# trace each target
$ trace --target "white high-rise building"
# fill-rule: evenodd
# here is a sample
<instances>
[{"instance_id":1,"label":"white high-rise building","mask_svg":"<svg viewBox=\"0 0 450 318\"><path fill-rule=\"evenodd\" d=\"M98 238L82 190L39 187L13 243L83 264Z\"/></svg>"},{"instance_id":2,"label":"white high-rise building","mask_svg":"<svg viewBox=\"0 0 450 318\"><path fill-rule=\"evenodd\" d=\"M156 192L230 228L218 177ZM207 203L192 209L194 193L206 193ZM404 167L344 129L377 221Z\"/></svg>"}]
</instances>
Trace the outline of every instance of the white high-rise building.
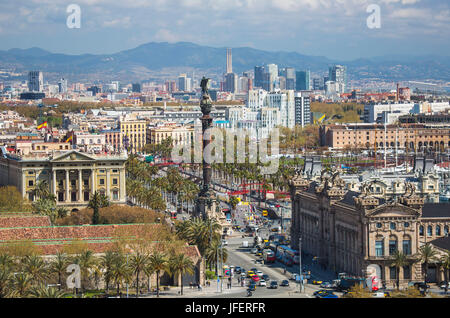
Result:
<instances>
[{"instance_id":1,"label":"white high-rise building","mask_svg":"<svg viewBox=\"0 0 450 318\"><path fill-rule=\"evenodd\" d=\"M279 125L284 127L293 128L295 127L295 100L294 96L295 92L292 90L287 90L283 91L268 93L265 101L265 107L278 109L280 113L280 121Z\"/></svg>"},{"instance_id":2,"label":"white high-rise building","mask_svg":"<svg viewBox=\"0 0 450 318\"><path fill-rule=\"evenodd\" d=\"M264 107L264 103L267 95L267 91L260 89L258 90L250 90L248 93L247 107L253 110L258 110Z\"/></svg>"},{"instance_id":3,"label":"white high-rise building","mask_svg":"<svg viewBox=\"0 0 450 318\"><path fill-rule=\"evenodd\" d=\"M66 79L62 78L58 83L58 89L59 93L67 93L68 89L68 81Z\"/></svg>"},{"instance_id":4,"label":"white high-rise building","mask_svg":"<svg viewBox=\"0 0 450 318\"><path fill-rule=\"evenodd\" d=\"M28 90L31 92L42 92L43 90L43 73L40 71L30 71L28 75Z\"/></svg>"}]
</instances>

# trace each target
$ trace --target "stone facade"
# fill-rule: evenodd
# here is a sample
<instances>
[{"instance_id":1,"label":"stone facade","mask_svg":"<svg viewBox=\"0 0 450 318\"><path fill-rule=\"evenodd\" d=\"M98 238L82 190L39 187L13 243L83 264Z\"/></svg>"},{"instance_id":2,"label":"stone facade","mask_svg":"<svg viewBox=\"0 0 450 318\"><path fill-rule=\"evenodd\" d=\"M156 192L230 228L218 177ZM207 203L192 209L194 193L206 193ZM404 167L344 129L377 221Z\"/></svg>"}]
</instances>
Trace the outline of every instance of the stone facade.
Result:
<instances>
[{"instance_id":1,"label":"stone facade","mask_svg":"<svg viewBox=\"0 0 450 318\"><path fill-rule=\"evenodd\" d=\"M356 276L365 276L370 268L377 268L382 280L391 288L396 281L396 272L391 266L392 258L396 251L400 251L407 255L409 266L399 269L400 285L405 287L410 281L423 280L418 254L421 246L438 238L448 236L448 229L450 225L450 204L442 204L424 203L424 199L414 193L411 185L405 184L407 191L402 197L388 201L373 195L370 186L363 187L362 193L347 190L345 183L340 177L338 172L330 173L324 171L318 181L308 181L299 174L294 177L291 182L292 215L291 234L292 247L298 249L300 236L302 240L302 251L317 257L319 264L337 273L343 272ZM439 282L443 280L443 273L438 264L431 264L428 274L428 282Z\"/></svg>"}]
</instances>

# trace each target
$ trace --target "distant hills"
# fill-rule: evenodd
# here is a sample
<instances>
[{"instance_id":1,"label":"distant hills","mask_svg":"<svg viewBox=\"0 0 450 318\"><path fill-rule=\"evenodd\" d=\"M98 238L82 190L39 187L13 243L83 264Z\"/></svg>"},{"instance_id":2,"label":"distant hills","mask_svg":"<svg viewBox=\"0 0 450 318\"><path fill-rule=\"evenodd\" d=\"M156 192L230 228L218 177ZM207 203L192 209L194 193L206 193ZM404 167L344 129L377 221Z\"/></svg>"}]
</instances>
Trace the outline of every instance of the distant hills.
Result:
<instances>
[{"instance_id":1,"label":"distant hills","mask_svg":"<svg viewBox=\"0 0 450 318\"><path fill-rule=\"evenodd\" d=\"M226 48L215 48L186 42L172 43L159 43L151 42L132 49L112 54L95 55L91 54L75 55L61 54L49 52L40 48L20 49L12 49L5 51L0 51L0 69L6 69L18 72L25 72L29 70L43 70L46 79L58 78L64 76L72 81L89 80L107 80L138 81L175 76L182 72L220 76L225 71L226 57ZM387 56L356 60L348 62L332 60L322 56L309 56L294 52L271 52L245 47L233 48L233 67L235 72L239 73L253 69L255 65L274 63L281 67L292 66L299 70L309 69L314 72L325 73L331 64L342 64L347 66L349 79L366 79L375 78L400 81L405 80L424 80L429 79L450 81L450 57L436 56Z\"/></svg>"}]
</instances>

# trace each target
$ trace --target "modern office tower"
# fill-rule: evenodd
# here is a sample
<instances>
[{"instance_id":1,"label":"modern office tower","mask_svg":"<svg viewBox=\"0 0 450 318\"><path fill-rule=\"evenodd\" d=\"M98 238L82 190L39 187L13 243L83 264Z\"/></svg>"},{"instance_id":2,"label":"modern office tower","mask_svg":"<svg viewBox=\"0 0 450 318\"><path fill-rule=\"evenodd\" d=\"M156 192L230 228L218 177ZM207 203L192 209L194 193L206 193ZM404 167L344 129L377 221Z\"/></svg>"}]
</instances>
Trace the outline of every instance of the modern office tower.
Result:
<instances>
[{"instance_id":1,"label":"modern office tower","mask_svg":"<svg viewBox=\"0 0 450 318\"><path fill-rule=\"evenodd\" d=\"M58 92L61 93L67 93L68 89L68 83L66 79L62 78L58 83Z\"/></svg>"},{"instance_id":2,"label":"modern office tower","mask_svg":"<svg viewBox=\"0 0 450 318\"><path fill-rule=\"evenodd\" d=\"M112 81L111 84L114 85L116 93L117 92L119 92L121 88L120 86L120 82L118 81Z\"/></svg>"},{"instance_id":3,"label":"modern office tower","mask_svg":"<svg viewBox=\"0 0 450 318\"><path fill-rule=\"evenodd\" d=\"M323 81L323 86L325 90L326 83L329 81L330 81L329 76L324 76Z\"/></svg>"},{"instance_id":4,"label":"modern office tower","mask_svg":"<svg viewBox=\"0 0 450 318\"><path fill-rule=\"evenodd\" d=\"M186 87L185 91L187 92L191 92L192 90L192 79L190 78L186 78Z\"/></svg>"},{"instance_id":5,"label":"modern office tower","mask_svg":"<svg viewBox=\"0 0 450 318\"><path fill-rule=\"evenodd\" d=\"M178 87L179 91L187 91L187 75L185 74L180 74L180 76L178 78Z\"/></svg>"},{"instance_id":6,"label":"modern office tower","mask_svg":"<svg viewBox=\"0 0 450 318\"><path fill-rule=\"evenodd\" d=\"M264 77L265 71L264 66L256 66L254 69L254 87L257 88L262 88L263 86Z\"/></svg>"},{"instance_id":7,"label":"modern office tower","mask_svg":"<svg viewBox=\"0 0 450 318\"><path fill-rule=\"evenodd\" d=\"M279 87L278 70L278 65L274 64L267 64L265 68L266 73L270 74L269 75L269 77L265 79L269 79L269 82L265 81L266 90L271 91Z\"/></svg>"},{"instance_id":8,"label":"modern office tower","mask_svg":"<svg viewBox=\"0 0 450 318\"><path fill-rule=\"evenodd\" d=\"M300 127L304 127L307 125L311 124L311 119L310 100L310 96L304 93L299 92L301 93L295 93L295 125L302 126Z\"/></svg>"},{"instance_id":9,"label":"modern office tower","mask_svg":"<svg viewBox=\"0 0 450 318\"><path fill-rule=\"evenodd\" d=\"M270 73L264 73L263 75L262 88L267 91L271 91L271 78Z\"/></svg>"},{"instance_id":10,"label":"modern office tower","mask_svg":"<svg viewBox=\"0 0 450 318\"><path fill-rule=\"evenodd\" d=\"M313 90L321 90L323 88L321 84L321 82L319 78L314 78L313 81Z\"/></svg>"},{"instance_id":11,"label":"modern office tower","mask_svg":"<svg viewBox=\"0 0 450 318\"><path fill-rule=\"evenodd\" d=\"M237 74L233 73L227 73L229 74L225 74L224 89L224 91L234 93L236 93L238 89L238 78Z\"/></svg>"},{"instance_id":12,"label":"modern office tower","mask_svg":"<svg viewBox=\"0 0 450 318\"><path fill-rule=\"evenodd\" d=\"M285 72L286 82L286 89L289 90L295 90L295 82L296 78L295 69L291 67L287 67Z\"/></svg>"},{"instance_id":13,"label":"modern office tower","mask_svg":"<svg viewBox=\"0 0 450 318\"><path fill-rule=\"evenodd\" d=\"M286 77L282 76L279 76L279 87L281 90L285 90L286 88Z\"/></svg>"},{"instance_id":14,"label":"modern office tower","mask_svg":"<svg viewBox=\"0 0 450 318\"><path fill-rule=\"evenodd\" d=\"M296 72L296 90L299 91L309 90L310 88L310 72L309 70L307 71L300 71Z\"/></svg>"},{"instance_id":15,"label":"modern office tower","mask_svg":"<svg viewBox=\"0 0 450 318\"><path fill-rule=\"evenodd\" d=\"M170 93L175 92L176 92L177 88L176 83L176 81L166 81L165 86L165 90Z\"/></svg>"},{"instance_id":16,"label":"modern office tower","mask_svg":"<svg viewBox=\"0 0 450 318\"><path fill-rule=\"evenodd\" d=\"M227 69L226 73L229 74L229 73L233 73L232 60L232 49L230 48L228 49L227 50L227 64L226 69Z\"/></svg>"},{"instance_id":17,"label":"modern office tower","mask_svg":"<svg viewBox=\"0 0 450 318\"><path fill-rule=\"evenodd\" d=\"M281 91L268 93L266 97L264 106L268 108L275 108L279 110L280 114L280 121L279 125L285 127L294 128L295 124L295 104L294 93L293 89L288 91Z\"/></svg>"},{"instance_id":18,"label":"modern office tower","mask_svg":"<svg viewBox=\"0 0 450 318\"><path fill-rule=\"evenodd\" d=\"M43 73L40 71L30 71L28 75L28 90L31 92L42 92L43 88Z\"/></svg>"},{"instance_id":19,"label":"modern office tower","mask_svg":"<svg viewBox=\"0 0 450 318\"><path fill-rule=\"evenodd\" d=\"M338 92L343 94L346 90L347 86L346 67L341 65L335 65L329 68L329 80L340 84L338 88L343 90Z\"/></svg>"},{"instance_id":20,"label":"modern office tower","mask_svg":"<svg viewBox=\"0 0 450 318\"><path fill-rule=\"evenodd\" d=\"M241 93L248 93L248 92L251 88L251 78L250 78L246 76L243 76L239 78L239 87L238 91Z\"/></svg>"},{"instance_id":21,"label":"modern office tower","mask_svg":"<svg viewBox=\"0 0 450 318\"><path fill-rule=\"evenodd\" d=\"M132 85L132 92L135 93L141 93L141 85L139 83L135 83L133 84Z\"/></svg>"}]
</instances>

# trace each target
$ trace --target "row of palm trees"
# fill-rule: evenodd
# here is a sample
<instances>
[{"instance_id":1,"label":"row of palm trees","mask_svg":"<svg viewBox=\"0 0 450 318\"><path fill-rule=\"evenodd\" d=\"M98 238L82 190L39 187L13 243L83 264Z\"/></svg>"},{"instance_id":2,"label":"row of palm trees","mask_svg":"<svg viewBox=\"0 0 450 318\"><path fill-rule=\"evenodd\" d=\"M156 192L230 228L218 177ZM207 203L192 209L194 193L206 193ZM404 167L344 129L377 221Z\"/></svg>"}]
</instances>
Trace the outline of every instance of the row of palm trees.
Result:
<instances>
[{"instance_id":1,"label":"row of palm trees","mask_svg":"<svg viewBox=\"0 0 450 318\"><path fill-rule=\"evenodd\" d=\"M228 257L228 253L226 249L221 246L221 225L214 219L210 219L204 220L200 218L193 218L193 219L176 224L176 232L179 238L186 241L191 245L196 245L201 255L206 260L206 264L211 270L214 265L216 276L218 273L219 268L218 263L226 262Z\"/></svg>"},{"instance_id":2,"label":"row of palm trees","mask_svg":"<svg viewBox=\"0 0 450 318\"><path fill-rule=\"evenodd\" d=\"M100 282L104 282L106 295L111 286L115 287L119 296L124 284L134 284L137 298L141 291L141 278L147 277L147 288L149 293L151 286L151 276L156 273L157 287L157 296L159 297L159 286L161 274L166 273L176 278L181 276L181 294L183 294L183 274L194 274L194 262L182 253L171 255L158 251L150 254L139 252L127 254L119 250L109 250L99 257L95 256L91 250L85 250L76 255L68 255L59 251L53 258L47 259L35 254L19 257L15 257L5 253L0 253L0 298L9 297L27 297L60 298L67 295L64 288L67 268L69 264L76 264L80 266L81 280L81 292L86 291L87 287L93 286L98 290Z\"/></svg>"},{"instance_id":3,"label":"row of palm trees","mask_svg":"<svg viewBox=\"0 0 450 318\"><path fill-rule=\"evenodd\" d=\"M200 188L193 182L182 177L178 170L173 168L168 170L166 176L158 176L159 167L148 164L139 160L134 156L130 156L126 163L127 175L127 195L137 204L142 207L161 211L166 208L166 202L171 202L176 206L180 203L190 203L192 206Z\"/></svg>"},{"instance_id":4,"label":"row of palm trees","mask_svg":"<svg viewBox=\"0 0 450 318\"><path fill-rule=\"evenodd\" d=\"M445 279L448 283L450 267L450 251L439 259L437 250L433 248L433 246L429 243L420 247L418 255L419 260L422 265L422 270L425 286L427 283L427 276L429 264L434 263L439 263L443 266L444 270ZM396 280L397 290L400 286L400 276L399 274L400 268L411 265L411 261L405 253L398 251L396 251L392 258L391 263L391 267L396 267Z\"/></svg>"}]
</instances>

